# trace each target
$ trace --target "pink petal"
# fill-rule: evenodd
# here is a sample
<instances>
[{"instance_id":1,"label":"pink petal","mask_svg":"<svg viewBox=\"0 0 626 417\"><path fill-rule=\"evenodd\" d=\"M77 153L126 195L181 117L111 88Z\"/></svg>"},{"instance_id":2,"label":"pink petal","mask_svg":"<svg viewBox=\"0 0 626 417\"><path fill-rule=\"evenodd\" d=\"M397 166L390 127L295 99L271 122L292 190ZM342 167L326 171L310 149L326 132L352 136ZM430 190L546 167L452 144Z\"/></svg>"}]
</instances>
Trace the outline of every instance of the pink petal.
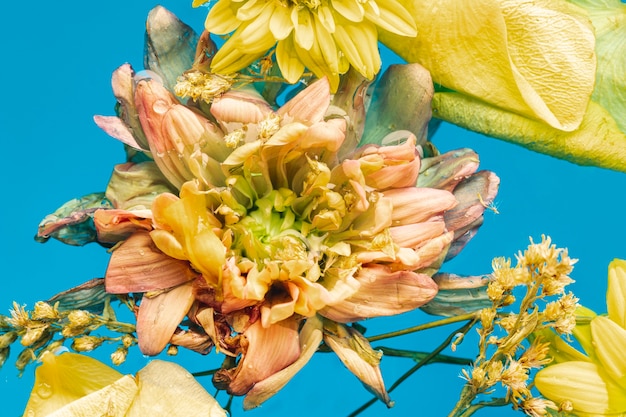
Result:
<instances>
[{"instance_id":1,"label":"pink petal","mask_svg":"<svg viewBox=\"0 0 626 417\"><path fill-rule=\"evenodd\" d=\"M150 210L132 211L117 209L100 209L94 212L93 219L98 236L98 241L102 243L117 243L126 239L136 231L141 230L152 230L152 220L146 216L151 216ZM141 217L137 214L139 213L147 217Z\"/></svg>"},{"instance_id":2,"label":"pink petal","mask_svg":"<svg viewBox=\"0 0 626 417\"><path fill-rule=\"evenodd\" d=\"M292 121L290 119L311 124L322 120L328 108L330 101L330 87L328 79L325 77L318 80L299 93L279 109L277 113L288 122Z\"/></svg>"},{"instance_id":3,"label":"pink petal","mask_svg":"<svg viewBox=\"0 0 626 417\"><path fill-rule=\"evenodd\" d=\"M396 188L384 191L384 195L392 200L393 206L392 221L394 225L400 225L416 223L425 221L436 214L439 214L454 207L458 203L453 194L447 191L431 188L427 188L405 187L407 188Z\"/></svg>"},{"instance_id":4,"label":"pink petal","mask_svg":"<svg viewBox=\"0 0 626 417\"><path fill-rule=\"evenodd\" d=\"M355 294L339 303L322 309L319 314L338 322L352 322L361 320L366 318L395 315L415 309L427 303L437 294L437 285L428 275L416 273L411 271L393 271L387 266L372 264L361 270L356 278L362 284Z\"/></svg>"},{"instance_id":5,"label":"pink petal","mask_svg":"<svg viewBox=\"0 0 626 417\"><path fill-rule=\"evenodd\" d=\"M154 297L144 296L139 307L137 315L137 335L139 348L144 355L153 356L159 354L166 346L172 337L177 327L186 315L194 301L192 290L192 283L188 282L165 292L163 292Z\"/></svg>"},{"instance_id":6,"label":"pink petal","mask_svg":"<svg viewBox=\"0 0 626 417\"><path fill-rule=\"evenodd\" d=\"M143 151L143 150L134 137L130 128L123 120L115 116L105 116L95 115L93 118L95 123L110 136L119 140L125 144L135 149Z\"/></svg>"},{"instance_id":7,"label":"pink petal","mask_svg":"<svg viewBox=\"0 0 626 417\"><path fill-rule=\"evenodd\" d=\"M417 223L399 226L394 226L389 229L394 242L401 247L415 248L427 241L444 233L445 229L445 223L442 221L430 221L428 222Z\"/></svg>"},{"instance_id":8,"label":"pink petal","mask_svg":"<svg viewBox=\"0 0 626 417\"><path fill-rule=\"evenodd\" d=\"M105 277L106 291L115 294L125 294L135 292L144 292L165 289L193 280L198 274L190 268L189 262L172 258L166 255L157 248L147 232L143 231L137 231L132 235L112 253Z\"/></svg>"}]
</instances>

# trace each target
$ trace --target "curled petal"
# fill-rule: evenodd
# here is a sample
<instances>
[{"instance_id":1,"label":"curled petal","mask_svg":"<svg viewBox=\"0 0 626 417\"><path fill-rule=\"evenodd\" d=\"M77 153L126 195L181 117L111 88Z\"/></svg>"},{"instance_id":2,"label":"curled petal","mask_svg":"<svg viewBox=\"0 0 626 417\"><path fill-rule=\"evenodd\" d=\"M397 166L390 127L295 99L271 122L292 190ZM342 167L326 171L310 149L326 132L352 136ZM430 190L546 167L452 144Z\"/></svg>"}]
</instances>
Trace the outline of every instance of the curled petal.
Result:
<instances>
[{"instance_id":1,"label":"curled petal","mask_svg":"<svg viewBox=\"0 0 626 417\"><path fill-rule=\"evenodd\" d=\"M420 173L416 186L435 188L449 191L453 191L457 184L464 179L475 173L479 165L479 159L477 154L472 150L468 148L464 148L451 151L436 156L422 159Z\"/></svg>"},{"instance_id":2,"label":"curled petal","mask_svg":"<svg viewBox=\"0 0 626 417\"><path fill-rule=\"evenodd\" d=\"M437 295L429 302L420 308L429 314L446 317L455 316L477 311L491 306L492 302L487 295L486 290L489 280L488 276L462 276L446 273L439 273L432 277L438 287Z\"/></svg>"},{"instance_id":3,"label":"curled petal","mask_svg":"<svg viewBox=\"0 0 626 417\"><path fill-rule=\"evenodd\" d=\"M371 265L362 269L355 278L360 282L360 287L355 294L336 304L330 305L319 311L323 316L339 322L352 322L361 320L365 318L394 315L410 311L421 306L431 300L437 294L437 285L429 276L409 271L393 271L389 268L381 265Z\"/></svg>"},{"instance_id":4,"label":"curled petal","mask_svg":"<svg viewBox=\"0 0 626 417\"><path fill-rule=\"evenodd\" d=\"M356 329L341 324L325 321L324 328L324 341L337 355L344 365L371 391L382 401L389 407L393 406L393 402L390 399L384 385L379 365L382 353L379 351L374 351L367 340Z\"/></svg>"},{"instance_id":5,"label":"curled petal","mask_svg":"<svg viewBox=\"0 0 626 417\"><path fill-rule=\"evenodd\" d=\"M104 209L99 209L93 214L93 219L98 235L98 241L105 244L115 244L124 240L138 230L146 230L148 231L152 229L151 213L149 210L133 211L113 209L108 210Z\"/></svg>"}]
</instances>

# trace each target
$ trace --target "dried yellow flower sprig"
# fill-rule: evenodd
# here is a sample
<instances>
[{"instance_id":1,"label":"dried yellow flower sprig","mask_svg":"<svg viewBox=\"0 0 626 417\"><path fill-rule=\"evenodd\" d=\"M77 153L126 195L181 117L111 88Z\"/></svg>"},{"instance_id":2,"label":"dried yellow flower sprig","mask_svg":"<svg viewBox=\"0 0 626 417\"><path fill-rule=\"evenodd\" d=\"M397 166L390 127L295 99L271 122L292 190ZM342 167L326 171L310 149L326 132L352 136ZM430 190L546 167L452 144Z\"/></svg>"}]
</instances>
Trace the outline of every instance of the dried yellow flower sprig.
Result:
<instances>
[{"instance_id":1,"label":"dried yellow flower sprig","mask_svg":"<svg viewBox=\"0 0 626 417\"><path fill-rule=\"evenodd\" d=\"M45 351L52 351L70 341L72 349L77 352L89 352L99 347L105 342L120 342L120 346L111 356L112 361L116 366L124 362L129 348L137 343L134 324L119 322L107 300L102 314L95 314L82 309L65 310L59 309L59 303L52 304L44 301L37 301L31 312L15 301L8 317L0 315L0 368L9 356L11 345L19 339L21 344L24 348L19 354L16 361L16 366L21 372L30 363L39 358ZM104 336L91 334L103 326L109 331L120 334L120 336Z\"/></svg>"},{"instance_id":2,"label":"dried yellow flower sprig","mask_svg":"<svg viewBox=\"0 0 626 417\"><path fill-rule=\"evenodd\" d=\"M550 327L560 334L570 334L576 323L575 311L579 300L571 293L565 293L565 287L573 281L569 276L576 261L568 256L567 250L553 246L549 237L542 236L541 243L531 242L526 251L516 254L516 266L511 266L511 259L497 258L492 262L493 274L486 291L493 305L480 311L480 323L477 329L479 336L479 351L472 368L462 371L462 376L467 382L462 391L459 401L449 416L468 416L484 406L505 405L509 404L531 416L546 416L549 409L558 410L557 405L551 401L533 396L531 392L531 372L542 367L552 360L549 355L549 343L535 337L530 343L528 338L533 332ZM480 394L494 394L499 383L507 391L503 397L484 402L474 402ZM519 307L516 312L508 311L512 306Z\"/></svg>"}]
</instances>

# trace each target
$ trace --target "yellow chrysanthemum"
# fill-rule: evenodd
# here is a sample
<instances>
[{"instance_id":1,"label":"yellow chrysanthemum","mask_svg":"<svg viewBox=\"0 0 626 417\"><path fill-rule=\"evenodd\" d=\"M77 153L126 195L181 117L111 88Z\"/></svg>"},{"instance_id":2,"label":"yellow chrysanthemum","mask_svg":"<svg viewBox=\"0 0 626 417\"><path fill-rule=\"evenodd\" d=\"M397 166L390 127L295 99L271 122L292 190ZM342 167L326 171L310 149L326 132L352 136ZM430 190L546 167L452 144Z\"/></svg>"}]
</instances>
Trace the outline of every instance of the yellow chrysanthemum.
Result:
<instances>
[{"instance_id":1,"label":"yellow chrysanthemum","mask_svg":"<svg viewBox=\"0 0 626 417\"><path fill-rule=\"evenodd\" d=\"M339 74L346 72L350 64L370 80L380 70L381 62L377 44L378 36L378 27L398 35L413 37L417 34L414 20L401 3L395 0L220 0L209 11L205 24L207 30L214 34L233 34L212 59L212 68L214 72L225 74L234 72L244 68L263 56L274 46L278 65L285 79L293 83L300 79L306 67L318 77L328 76L332 90L336 90L339 82ZM204 4L207 0L194 0L193 7Z\"/></svg>"}]
</instances>

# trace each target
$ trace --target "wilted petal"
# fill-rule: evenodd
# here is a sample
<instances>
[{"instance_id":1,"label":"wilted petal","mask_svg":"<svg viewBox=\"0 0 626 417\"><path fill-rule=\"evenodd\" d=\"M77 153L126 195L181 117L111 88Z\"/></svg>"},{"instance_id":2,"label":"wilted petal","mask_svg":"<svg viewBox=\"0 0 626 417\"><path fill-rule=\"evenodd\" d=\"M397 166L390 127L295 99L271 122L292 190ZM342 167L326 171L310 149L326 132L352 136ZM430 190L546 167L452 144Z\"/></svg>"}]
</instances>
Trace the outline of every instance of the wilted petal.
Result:
<instances>
[{"instance_id":1,"label":"wilted petal","mask_svg":"<svg viewBox=\"0 0 626 417\"><path fill-rule=\"evenodd\" d=\"M390 408L393 404L386 391L380 370L379 365L382 354L380 351L374 351L367 340L356 329L341 324L325 321L324 328L324 341L337 355L344 365L371 391Z\"/></svg>"},{"instance_id":2,"label":"wilted petal","mask_svg":"<svg viewBox=\"0 0 626 417\"><path fill-rule=\"evenodd\" d=\"M146 38L144 58L144 68L154 71L162 77L166 87L172 91L177 82L177 78L185 71L192 67L195 56L196 45L198 41L198 36L192 28L181 21L171 12L161 6L157 6L149 12L146 24Z\"/></svg>"},{"instance_id":3,"label":"wilted petal","mask_svg":"<svg viewBox=\"0 0 626 417\"><path fill-rule=\"evenodd\" d=\"M105 193L108 200L118 209L149 209L156 195L166 192L174 192L176 191L170 184L160 171L157 166L152 160L139 163L127 163L115 165L113 173L109 182Z\"/></svg>"},{"instance_id":4,"label":"wilted petal","mask_svg":"<svg viewBox=\"0 0 626 417\"><path fill-rule=\"evenodd\" d=\"M608 281L608 286L606 298L609 318L626 330L626 260L615 259L609 264Z\"/></svg>"},{"instance_id":5,"label":"wilted petal","mask_svg":"<svg viewBox=\"0 0 626 417\"><path fill-rule=\"evenodd\" d=\"M256 383L262 381L280 371L295 362L300 355L300 349L298 333L298 321L293 317L281 322L273 324L267 328L263 327L259 319L247 328L243 334L247 341L247 349L243 354L236 368L219 370L214 376L213 381L218 388L225 389L232 395L243 395L250 391Z\"/></svg>"},{"instance_id":6,"label":"wilted petal","mask_svg":"<svg viewBox=\"0 0 626 417\"><path fill-rule=\"evenodd\" d=\"M129 126L121 119L115 116L102 116L96 115L93 119L96 124L106 133L114 138L119 140L132 148L142 151L144 150L133 135L133 134Z\"/></svg>"},{"instance_id":7,"label":"wilted petal","mask_svg":"<svg viewBox=\"0 0 626 417\"><path fill-rule=\"evenodd\" d=\"M416 136L418 145L426 142L428 124L431 117L431 107L430 103L434 93L432 80L428 71L419 64L409 64L405 65L391 65L383 74L381 78L377 83L372 96L371 104L368 109L364 132L359 145L372 144L383 145L386 136L398 130L408 130Z\"/></svg>"},{"instance_id":8,"label":"wilted petal","mask_svg":"<svg viewBox=\"0 0 626 417\"><path fill-rule=\"evenodd\" d=\"M170 340L175 330L189 310L194 300L191 281L152 297L145 294L139 307L136 322L138 344L141 351L144 355L153 356L159 354L165 347Z\"/></svg>"},{"instance_id":9,"label":"wilted petal","mask_svg":"<svg viewBox=\"0 0 626 417\"><path fill-rule=\"evenodd\" d=\"M97 233L92 221L93 213L99 209L112 209L113 207L103 193L94 193L85 196L79 199L73 199L64 204L53 213L48 215L40 222L35 239L40 242L45 242L51 237L70 245L81 246L97 240Z\"/></svg>"},{"instance_id":10,"label":"wilted petal","mask_svg":"<svg viewBox=\"0 0 626 417\"><path fill-rule=\"evenodd\" d=\"M319 317L314 316L307 319L300 332L299 339L301 353L297 360L282 370L257 383L247 394L244 399L243 405L246 410L256 408L284 387L289 381L310 359L317 350L323 338L322 327L322 322Z\"/></svg>"},{"instance_id":11,"label":"wilted petal","mask_svg":"<svg viewBox=\"0 0 626 417\"><path fill-rule=\"evenodd\" d=\"M242 88L244 89L230 90L215 99L212 104L210 110L212 115L220 122L229 126L236 122L242 125L259 123L272 113L272 108L255 89L251 88ZM233 126L236 128L242 127L240 126Z\"/></svg>"},{"instance_id":12,"label":"wilted petal","mask_svg":"<svg viewBox=\"0 0 626 417\"><path fill-rule=\"evenodd\" d=\"M373 264L362 269L356 277L361 287L351 296L336 304L325 307L320 312L323 316L339 322L354 322L367 318L394 315L410 311L423 305L432 299L437 294L437 285L429 276L409 271L393 271L385 266Z\"/></svg>"},{"instance_id":13,"label":"wilted petal","mask_svg":"<svg viewBox=\"0 0 626 417\"><path fill-rule=\"evenodd\" d=\"M152 230L151 212L148 210L141 210L133 211L113 209L106 210L100 209L93 214L93 220L97 233L99 242L111 246L126 239L137 230Z\"/></svg>"},{"instance_id":14,"label":"wilted petal","mask_svg":"<svg viewBox=\"0 0 626 417\"><path fill-rule=\"evenodd\" d=\"M452 191L460 181L475 173L479 165L479 159L477 154L472 150L468 148L464 148L451 151L433 157L423 158L421 162L420 173L417 182L417 186L435 188L443 190Z\"/></svg>"},{"instance_id":15,"label":"wilted petal","mask_svg":"<svg viewBox=\"0 0 626 417\"><path fill-rule=\"evenodd\" d=\"M487 308L492 307L492 302L487 295L486 290L489 280L488 276L460 276L455 274L445 273L439 273L432 277L438 287L438 291L435 297L421 308L426 313L439 316L448 317L465 314Z\"/></svg>"},{"instance_id":16,"label":"wilted petal","mask_svg":"<svg viewBox=\"0 0 626 417\"><path fill-rule=\"evenodd\" d=\"M188 262L172 258L159 250L151 238L149 233L144 231L138 231L128 238L125 242L113 251L106 273L105 278L107 292L114 294L123 294L135 292L144 292L160 290L171 288L194 279L199 274L191 269Z\"/></svg>"}]
</instances>

